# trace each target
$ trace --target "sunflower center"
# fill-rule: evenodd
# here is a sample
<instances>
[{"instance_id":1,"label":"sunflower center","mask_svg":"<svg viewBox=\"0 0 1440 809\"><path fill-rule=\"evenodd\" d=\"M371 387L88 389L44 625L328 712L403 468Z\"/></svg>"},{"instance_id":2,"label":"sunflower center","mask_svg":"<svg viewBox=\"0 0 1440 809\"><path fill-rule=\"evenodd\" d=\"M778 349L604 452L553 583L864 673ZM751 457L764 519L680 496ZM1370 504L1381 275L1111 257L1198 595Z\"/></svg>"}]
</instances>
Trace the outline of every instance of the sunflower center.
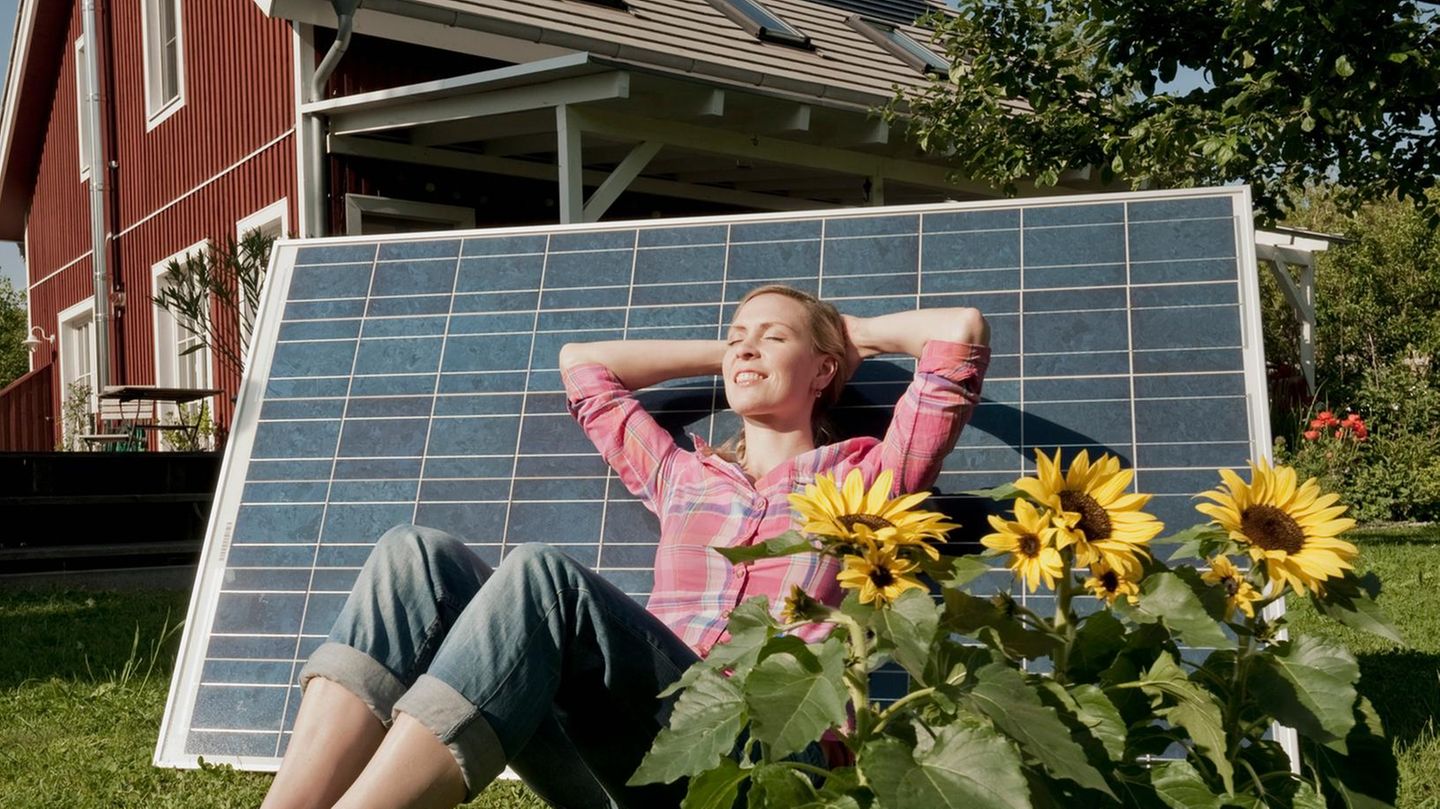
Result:
<instances>
[{"instance_id":1,"label":"sunflower center","mask_svg":"<svg viewBox=\"0 0 1440 809\"><path fill-rule=\"evenodd\" d=\"M891 570L882 565L873 568L869 576L872 583L877 587L884 588L894 583L895 579L894 575Z\"/></svg>"},{"instance_id":2,"label":"sunflower center","mask_svg":"<svg viewBox=\"0 0 1440 809\"><path fill-rule=\"evenodd\" d=\"M1106 592L1113 592L1117 591L1119 584L1119 578L1116 572L1112 571L1107 571L1099 576L1099 580Z\"/></svg>"},{"instance_id":3,"label":"sunflower center","mask_svg":"<svg viewBox=\"0 0 1440 809\"><path fill-rule=\"evenodd\" d=\"M1241 518L1241 528L1246 537L1254 544L1266 550L1278 550L1290 554L1298 553L1304 546L1305 535L1302 529L1292 517L1280 508L1267 504L1260 504L1246 508Z\"/></svg>"},{"instance_id":4,"label":"sunflower center","mask_svg":"<svg viewBox=\"0 0 1440 809\"><path fill-rule=\"evenodd\" d=\"M1032 558L1037 556L1041 547L1039 538L1031 533L1018 538L1018 549L1024 556Z\"/></svg>"},{"instance_id":5,"label":"sunflower center","mask_svg":"<svg viewBox=\"0 0 1440 809\"><path fill-rule=\"evenodd\" d=\"M1097 541L1109 538L1112 533L1112 523L1105 509L1091 496L1082 492L1068 490L1060 493L1060 498L1063 510L1080 514L1080 519L1075 527L1083 532L1087 541Z\"/></svg>"},{"instance_id":6,"label":"sunflower center","mask_svg":"<svg viewBox=\"0 0 1440 809\"><path fill-rule=\"evenodd\" d=\"M841 515L836 519L848 529L853 529L856 524L863 525L873 531L888 527L894 527L893 523L881 517L871 514L862 513Z\"/></svg>"},{"instance_id":7,"label":"sunflower center","mask_svg":"<svg viewBox=\"0 0 1440 809\"><path fill-rule=\"evenodd\" d=\"M1222 580L1228 598L1234 598L1238 592L1240 584L1236 577L1228 576Z\"/></svg>"}]
</instances>

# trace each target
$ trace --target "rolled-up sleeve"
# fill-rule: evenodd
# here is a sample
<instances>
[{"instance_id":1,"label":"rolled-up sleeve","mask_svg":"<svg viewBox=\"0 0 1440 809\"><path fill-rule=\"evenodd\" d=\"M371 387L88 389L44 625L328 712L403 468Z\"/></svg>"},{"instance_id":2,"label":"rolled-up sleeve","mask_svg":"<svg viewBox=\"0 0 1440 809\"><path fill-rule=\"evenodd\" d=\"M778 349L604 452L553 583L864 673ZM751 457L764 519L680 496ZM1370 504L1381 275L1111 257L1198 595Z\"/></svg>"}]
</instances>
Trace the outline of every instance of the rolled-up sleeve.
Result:
<instances>
[{"instance_id":1,"label":"rolled-up sleeve","mask_svg":"<svg viewBox=\"0 0 1440 809\"><path fill-rule=\"evenodd\" d=\"M648 509L658 514L662 506L660 498L667 468L682 451L668 431L659 425L612 372L602 364L588 363L575 366L563 372L569 410L583 430L629 491L640 499Z\"/></svg>"},{"instance_id":2,"label":"rolled-up sleeve","mask_svg":"<svg viewBox=\"0 0 1440 809\"><path fill-rule=\"evenodd\" d=\"M869 449L856 464L863 472L867 481L872 480L885 468L893 471L895 492L914 492L930 488L938 477L943 457L951 451L979 401L983 379L990 359L990 347L931 339L927 342L918 361L914 378L898 402L883 440Z\"/></svg>"}]
</instances>

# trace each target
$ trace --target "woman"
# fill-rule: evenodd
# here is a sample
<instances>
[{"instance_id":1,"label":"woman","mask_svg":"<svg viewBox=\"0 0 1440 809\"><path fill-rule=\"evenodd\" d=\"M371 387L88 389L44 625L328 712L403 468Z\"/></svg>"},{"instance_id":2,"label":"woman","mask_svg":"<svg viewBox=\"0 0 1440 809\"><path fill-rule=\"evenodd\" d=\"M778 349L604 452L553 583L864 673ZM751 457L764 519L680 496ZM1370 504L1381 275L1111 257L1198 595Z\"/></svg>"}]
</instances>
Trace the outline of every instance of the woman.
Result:
<instances>
[{"instance_id":1,"label":"woman","mask_svg":"<svg viewBox=\"0 0 1440 809\"><path fill-rule=\"evenodd\" d=\"M787 496L822 472L842 476L859 467L869 484L883 468L894 470L896 491L928 488L974 406L988 359L988 325L974 309L931 309L867 318L843 317L830 305L788 287L766 286L744 297L725 341L615 341L565 345L559 359L572 413L626 486L660 517L661 537L650 604L644 609L596 574L544 545L521 546L493 572L452 536L407 525L390 530L379 542L329 637L301 672L305 691L288 750L263 807L449 807L478 793L508 763L544 798L559 806L679 806L685 785L625 786L674 704L655 696L722 638L728 612L741 600L764 593L775 610L794 583L829 604L840 600L834 559L801 555L733 568L709 548L764 540L793 526ZM641 407L630 392L669 379L722 373L729 405L743 420L743 432L727 446L684 451ZM823 415L863 357L900 352L919 358L917 372L882 441L865 437L824 445Z\"/></svg>"}]
</instances>

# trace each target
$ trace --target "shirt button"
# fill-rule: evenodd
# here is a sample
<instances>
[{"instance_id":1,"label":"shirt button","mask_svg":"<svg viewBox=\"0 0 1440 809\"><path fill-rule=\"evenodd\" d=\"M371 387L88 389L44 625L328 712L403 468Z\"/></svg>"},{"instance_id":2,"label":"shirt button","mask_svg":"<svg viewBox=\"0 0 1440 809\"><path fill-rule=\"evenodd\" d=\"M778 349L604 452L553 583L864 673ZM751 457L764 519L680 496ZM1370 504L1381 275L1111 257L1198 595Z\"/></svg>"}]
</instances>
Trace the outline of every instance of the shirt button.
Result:
<instances>
[{"instance_id":1,"label":"shirt button","mask_svg":"<svg viewBox=\"0 0 1440 809\"><path fill-rule=\"evenodd\" d=\"M744 567L740 567L736 574L737 578L742 581L746 579L748 575L748 568Z\"/></svg>"}]
</instances>

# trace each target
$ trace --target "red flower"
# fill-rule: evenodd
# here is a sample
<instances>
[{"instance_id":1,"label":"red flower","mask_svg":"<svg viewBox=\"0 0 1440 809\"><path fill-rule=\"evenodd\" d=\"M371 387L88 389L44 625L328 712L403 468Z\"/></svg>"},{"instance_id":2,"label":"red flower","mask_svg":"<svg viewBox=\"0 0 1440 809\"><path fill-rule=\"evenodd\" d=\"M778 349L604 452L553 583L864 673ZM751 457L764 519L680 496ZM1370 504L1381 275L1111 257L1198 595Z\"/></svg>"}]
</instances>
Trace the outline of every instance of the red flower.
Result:
<instances>
[{"instance_id":1,"label":"red flower","mask_svg":"<svg viewBox=\"0 0 1440 809\"><path fill-rule=\"evenodd\" d=\"M1354 429L1354 433L1358 441L1359 440L1363 440L1368 437L1368 429L1363 424L1359 424Z\"/></svg>"},{"instance_id":2,"label":"red flower","mask_svg":"<svg viewBox=\"0 0 1440 809\"><path fill-rule=\"evenodd\" d=\"M1344 430L1338 429L1334 432L1334 438L1338 439L1342 438L1344 434Z\"/></svg>"},{"instance_id":3,"label":"red flower","mask_svg":"<svg viewBox=\"0 0 1440 809\"><path fill-rule=\"evenodd\" d=\"M1314 429L1303 432L1303 437L1308 440L1313 441L1318 439L1320 435L1319 431Z\"/></svg>"},{"instance_id":4,"label":"red flower","mask_svg":"<svg viewBox=\"0 0 1440 809\"><path fill-rule=\"evenodd\" d=\"M1323 422L1327 422L1334 421L1334 414L1330 411L1326 410L1317 414L1317 419Z\"/></svg>"}]
</instances>

